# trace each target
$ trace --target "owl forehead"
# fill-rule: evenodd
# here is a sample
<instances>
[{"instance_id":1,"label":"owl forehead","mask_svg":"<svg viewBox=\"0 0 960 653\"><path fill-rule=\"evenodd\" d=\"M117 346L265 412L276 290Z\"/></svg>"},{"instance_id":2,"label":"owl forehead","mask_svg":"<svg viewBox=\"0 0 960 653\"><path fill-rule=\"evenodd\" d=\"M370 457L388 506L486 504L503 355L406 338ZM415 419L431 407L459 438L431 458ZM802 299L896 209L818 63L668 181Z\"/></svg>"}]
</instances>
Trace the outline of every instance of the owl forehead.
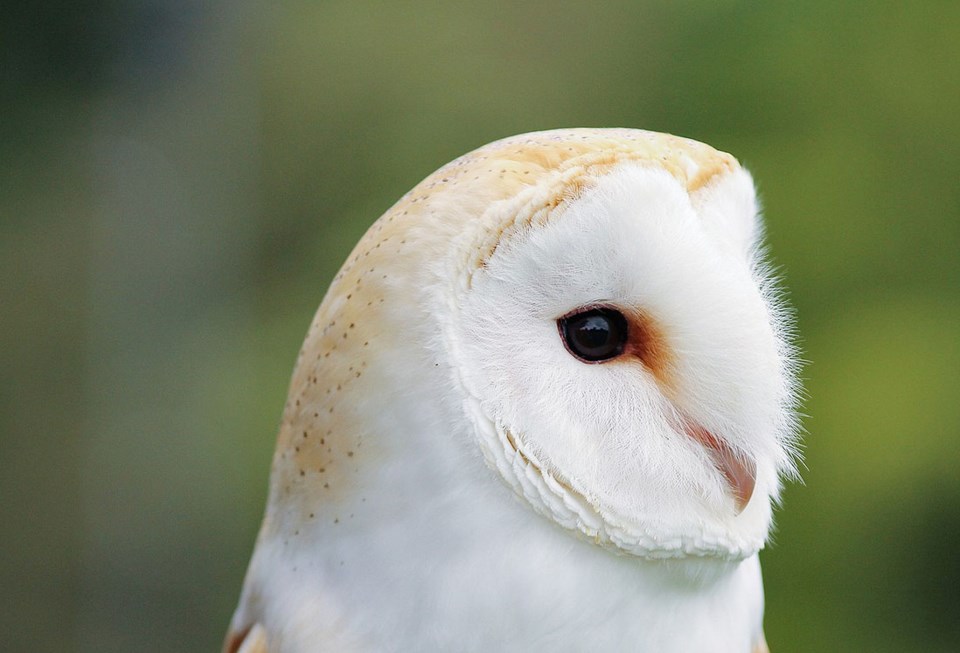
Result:
<instances>
[{"instance_id":1,"label":"owl forehead","mask_svg":"<svg viewBox=\"0 0 960 653\"><path fill-rule=\"evenodd\" d=\"M483 271L503 280L509 279L520 293L525 289L536 289L541 296L555 298L564 302L594 302L617 297L648 294L659 286L677 283L676 277L689 267L688 259L703 256L711 247L707 233L687 194L672 177L660 169L625 164L594 181L579 197L554 210L549 220L500 241L494 255L483 264Z\"/></svg>"},{"instance_id":2,"label":"owl forehead","mask_svg":"<svg viewBox=\"0 0 960 653\"><path fill-rule=\"evenodd\" d=\"M474 173L477 181L494 182L509 181L510 174L537 178L545 174L575 169L598 171L628 161L661 168L674 177L689 192L694 192L708 183L715 175L734 170L738 164L733 157L696 141L661 133L628 129L570 129L541 132L516 136L495 142L461 157L440 170L438 174L456 173L461 169L467 173Z\"/></svg>"},{"instance_id":3,"label":"owl forehead","mask_svg":"<svg viewBox=\"0 0 960 653\"><path fill-rule=\"evenodd\" d=\"M733 157L696 141L671 135L632 129L571 129L530 133L494 142L458 158L427 177L387 211L361 241L344 268L348 273L353 261L385 238L408 245L404 251L420 259L445 257L453 249L459 250L462 266L470 270L484 266L501 242L520 232L542 224L593 185L596 180L620 165L631 163L664 171L689 193L695 193L740 167Z\"/></svg>"},{"instance_id":4,"label":"owl forehead","mask_svg":"<svg viewBox=\"0 0 960 653\"><path fill-rule=\"evenodd\" d=\"M474 241L466 243L466 256L462 266L471 271L484 267L502 243L543 225L562 213L613 171L627 167L641 167L672 180L670 197L684 196L683 201L688 203L687 196L699 192L716 180L739 168L734 158L694 141L661 134L631 130L570 130L514 138L491 145L495 163L486 167L487 175L496 174L496 179L484 179L484 174L474 175L473 180L504 192L504 198L490 201L479 209ZM485 154L467 156L464 165L469 166L490 160Z\"/></svg>"}]
</instances>

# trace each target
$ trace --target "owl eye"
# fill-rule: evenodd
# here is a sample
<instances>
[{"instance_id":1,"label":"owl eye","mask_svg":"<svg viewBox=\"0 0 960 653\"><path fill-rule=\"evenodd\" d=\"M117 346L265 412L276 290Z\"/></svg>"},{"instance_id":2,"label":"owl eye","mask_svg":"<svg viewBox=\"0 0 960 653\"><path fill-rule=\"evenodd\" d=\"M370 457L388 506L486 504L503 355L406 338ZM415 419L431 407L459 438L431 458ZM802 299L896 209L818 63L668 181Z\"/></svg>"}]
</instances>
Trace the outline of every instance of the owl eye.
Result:
<instances>
[{"instance_id":1,"label":"owl eye","mask_svg":"<svg viewBox=\"0 0 960 653\"><path fill-rule=\"evenodd\" d=\"M623 353L627 341L628 331L626 318L617 310L604 307L597 307L579 311L566 315L558 320L558 328L565 346L572 355L583 362L590 363L597 363L606 361L616 357Z\"/></svg>"}]
</instances>

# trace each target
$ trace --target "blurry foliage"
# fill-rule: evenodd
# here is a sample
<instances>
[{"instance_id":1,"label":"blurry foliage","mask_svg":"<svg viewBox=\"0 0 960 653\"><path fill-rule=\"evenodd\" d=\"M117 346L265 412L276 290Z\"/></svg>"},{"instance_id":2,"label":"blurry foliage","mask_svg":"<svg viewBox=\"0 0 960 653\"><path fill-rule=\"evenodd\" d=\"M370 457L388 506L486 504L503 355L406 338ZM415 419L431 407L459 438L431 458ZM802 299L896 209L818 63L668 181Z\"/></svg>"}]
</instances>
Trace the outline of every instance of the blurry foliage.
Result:
<instances>
[{"instance_id":1,"label":"blurry foliage","mask_svg":"<svg viewBox=\"0 0 960 653\"><path fill-rule=\"evenodd\" d=\"M960 3L748 2L469 3L285 2L269 10L247 3L101 2L7 4L0 12L0 365L0 520L0 647L4 650L215 651L237 596L264 500L268 465L289 372L305 328L335 270L371 221L439 164L488 141L522 131L567 126L638 126L693 137L735 154L754 172L764 201L771 250L797 310L808 392L805 484L788 488L773 547L765 552L768 639L774 651L956 651L960 645L960 475L955 470L960 446L960 293L960 83Z\"/></svg>"}]
</instances>

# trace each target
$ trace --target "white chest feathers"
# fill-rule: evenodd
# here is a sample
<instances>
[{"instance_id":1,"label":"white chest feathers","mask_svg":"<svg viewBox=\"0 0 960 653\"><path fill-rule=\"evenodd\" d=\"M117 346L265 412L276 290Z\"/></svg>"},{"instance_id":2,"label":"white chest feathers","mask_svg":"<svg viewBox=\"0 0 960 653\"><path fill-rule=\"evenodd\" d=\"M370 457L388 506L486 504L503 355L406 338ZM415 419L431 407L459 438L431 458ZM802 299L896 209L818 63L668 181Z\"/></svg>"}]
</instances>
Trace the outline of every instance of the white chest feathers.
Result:
<instances>
[{"instance_id":1,"label":"white chest feathers","mask_svg":"<svg viewBox=\"0 0 960 653\"><path fill-rule=\"evenodd\" d=\"M488 145L440 169L411 191L371 227L338 274L317 313L298 359L274 457L266 514L225 650L301 651L684 651L747 652L763 650L761 578L757 553L765 543L782 476L793 474L795 387L788 326L759 252L761 228L752 182L732 157L687 139L634 130L566 130L523 135Z\"/></svg>"}]
</instances>

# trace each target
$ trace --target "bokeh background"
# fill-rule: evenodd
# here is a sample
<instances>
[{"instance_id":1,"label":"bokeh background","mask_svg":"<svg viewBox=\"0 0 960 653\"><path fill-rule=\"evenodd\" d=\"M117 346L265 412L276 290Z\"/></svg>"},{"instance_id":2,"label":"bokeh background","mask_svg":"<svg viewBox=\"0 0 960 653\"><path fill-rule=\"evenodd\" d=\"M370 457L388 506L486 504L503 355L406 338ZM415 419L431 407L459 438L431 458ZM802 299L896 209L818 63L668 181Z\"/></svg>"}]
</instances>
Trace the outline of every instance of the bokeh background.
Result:
<instances>
[{"instance_id":1,"label":"bokeh background","mask_svg":"<svg viewBox=\"0 0 960 653\"><path fill-rule=\"evenodd\" d=\"M337 268L368 225L404 192L441 164L492 139L524 131L567 126L638 126L690 136L736 154L754 174L762 191L773 258L786 278L806 360L806 483L788 488L774 544L764 552L768 639L774 651L960 651L960 122L960 2L786 2L628 1L550 3L291 1L86 0L63 2L4 3L0 13L0 645L2 651L217 651L240 586L265 499L268 466L290 371L305 328Z\"/></svg>"}]
</instances>

